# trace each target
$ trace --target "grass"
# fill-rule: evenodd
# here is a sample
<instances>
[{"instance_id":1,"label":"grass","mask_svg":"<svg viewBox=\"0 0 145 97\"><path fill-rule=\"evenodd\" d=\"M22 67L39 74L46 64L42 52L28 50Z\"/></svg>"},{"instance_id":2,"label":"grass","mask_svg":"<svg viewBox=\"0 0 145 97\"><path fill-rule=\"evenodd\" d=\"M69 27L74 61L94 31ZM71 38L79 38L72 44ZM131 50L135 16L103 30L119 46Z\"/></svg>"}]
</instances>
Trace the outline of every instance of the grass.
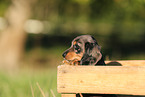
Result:
<instances>
[{"instance_id":1,"label":"grass","mask_svg":"<svg viewBox=\"0 0 145 97\"><path fill-rule=\"evenodd\" d=\"M22 60L22 64L20 66L21 69L19 71L11 72L0 72L0 97L60 97L60 95L61 94L57 93L57 81L56 66L60 64L62 60L61 53L67 48L63 47L59 47L55 48L51 48L47 49L37 48L30 51L26 53L25 57L24 55L24 60Z\"/></svg>"},{"instance_id":2,"label":"grass","mask_svg":"<svg viewBox=\"0 0 145 97\"><path fill-rule=\"evenodd\" d=\"M56 70L49 70L33 71L33 72L29 70L25 70L24 72L23 70L16 73L16 72L12 74L8 73L1 72L0 75L0 97L60 97L60 94L57 93L57 87L56 82L57 84L56 77Z\"/></svg>"}]
</instances>

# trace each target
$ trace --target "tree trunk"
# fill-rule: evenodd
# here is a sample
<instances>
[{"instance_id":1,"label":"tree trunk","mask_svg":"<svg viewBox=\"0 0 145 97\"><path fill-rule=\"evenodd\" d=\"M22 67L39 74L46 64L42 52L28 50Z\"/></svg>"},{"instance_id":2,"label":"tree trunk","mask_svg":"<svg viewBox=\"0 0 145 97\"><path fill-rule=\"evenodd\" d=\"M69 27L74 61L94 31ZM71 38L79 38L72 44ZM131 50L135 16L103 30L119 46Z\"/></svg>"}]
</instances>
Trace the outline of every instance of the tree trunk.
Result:
<instances>
[{"instance_id":1,"label":"tree trunk","mask_svg":"<svg viewBox=\"0 0 145 97\"><path fill-rule=\"evenodd\" d=\"M34 2L33 1L35 0L12 0L12 3L9 8L7 12L6 13L6 18L8 22L8 26L7 27L2 33L0 37L0 68L3 69L14 69L18 68L19 61L23 53L25 41L26 39L26 34L24 30L24 25L26 20L30 17L31 7L31 6Z\"/></svg>"}]
</instances>

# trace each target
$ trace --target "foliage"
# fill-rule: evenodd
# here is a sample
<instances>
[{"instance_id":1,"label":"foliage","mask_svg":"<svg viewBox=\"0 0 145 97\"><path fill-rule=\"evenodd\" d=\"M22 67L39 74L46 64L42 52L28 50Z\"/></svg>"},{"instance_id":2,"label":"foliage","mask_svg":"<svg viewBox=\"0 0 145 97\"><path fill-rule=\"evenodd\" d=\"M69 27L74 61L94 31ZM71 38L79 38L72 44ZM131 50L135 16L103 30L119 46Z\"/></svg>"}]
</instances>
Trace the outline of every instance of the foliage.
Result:
<instances>
[{"instance_id":1,"label":"foliage","mask_svg":"<svg viewBox=\"0 0 145 97\"><path fill-rule=\"evenodd\" d=\"M41 47L49 50L49 48L57 48L57 44L62 46L60 48L64 46L66 48L65 46L69 47L71 41L76 35L89 34L93 35L97 40L98 42L102 47L102 49L105 55L110 57L110 59L136 59L138 58L141 59L145 58L143 57L140 58L139 56L143 56L145 47L144 45L145 39L145 27L144 29L145 14L144 9L145 11L145 1L143 0L87 0L37 0L36 4L32 7L32 16L31 18L40 20L45 22L46 23L43 31L45 34L30 35L29 33L26 46L26 51L30 50L30 48ZM1 0L0 3L1 7L5 6L4 7L4 11L2 7L0 10L0 14L4 14L4 12L9 4L10 4L10 0ZM131 55L135 56L138 56L136 58L132 58ZM58 51L58 52L63 53L63 49L62 51Z\"/></svg>"},{"instance_id":2,"label":"foliage","mask_svg":"<svg viewBox=\"0 0 145 97\"><path fill-rule=\"evenodd\" d=\"M8 7L11 3L11 1L9 0L0 0L0 16L4 16L6 11L8 8Z\"/></svg>"},{"instance_id":3,"label":"foliage","mask_svg":"<svg viewBox=\"0 0 145 97\"><path fill-rule=\"evenodd\" d=\"M145 1L143 0L107 0L109 1L103 0L56 0L52 0L46 1L38 0L37 4L36 5L38 6L34 6L34 11L33 18L44 20L48 20L49 21L51 26L51 30L48 31L46 30L48 34L53 32L54 34L56 33L60 35L68 35L75 32L81 34L92 34L96 35L107 36L107 37L114 33L118 34L120 39L124 41L141 41L142 37L141 37L144 33L144 28L145 12L144 14L145 6ZM127 37L131 34L132 35L131 37Z\"/></svg>"}]
</instances>

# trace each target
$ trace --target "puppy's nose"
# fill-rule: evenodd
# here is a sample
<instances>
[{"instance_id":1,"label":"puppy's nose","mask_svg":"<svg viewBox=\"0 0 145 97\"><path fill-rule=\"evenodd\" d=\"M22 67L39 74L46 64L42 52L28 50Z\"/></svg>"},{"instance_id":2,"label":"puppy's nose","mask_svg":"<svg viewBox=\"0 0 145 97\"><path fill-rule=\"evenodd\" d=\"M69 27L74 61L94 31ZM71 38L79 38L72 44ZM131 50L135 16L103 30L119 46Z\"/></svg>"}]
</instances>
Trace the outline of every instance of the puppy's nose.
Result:
<instances>
[{"instance_id":1,"label":"puppy's nose","mask_svg":"<svg viewBox=\"0 0 145 97\"><path fill-rule=\"evenodd\" d=\"M65 58L66 54L66 52L61 55Z\"/></svg>"}]
</instances>

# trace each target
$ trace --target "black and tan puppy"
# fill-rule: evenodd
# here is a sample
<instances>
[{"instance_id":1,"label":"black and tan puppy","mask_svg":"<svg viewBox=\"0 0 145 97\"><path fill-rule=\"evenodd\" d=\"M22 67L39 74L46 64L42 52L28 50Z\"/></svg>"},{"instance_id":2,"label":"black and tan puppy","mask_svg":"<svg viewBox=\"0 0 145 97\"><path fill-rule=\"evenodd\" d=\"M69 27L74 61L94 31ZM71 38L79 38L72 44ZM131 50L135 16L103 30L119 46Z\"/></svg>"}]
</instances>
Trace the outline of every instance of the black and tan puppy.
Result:
<instances>
[{"instance_id":1,"label":"black and tan puppy","mask_svg":"<svg viewBox=\"0 0 145 97\"><path fill-rule=\"evenodd\" d=\"M100 65L105 65L105 63L101 52L101 48L98 44L94 37L93 37L90 35L81 35L83 36L79 36L75 38L72 42L72 43L71 47L64 52L62 56L63 56L65 60L64 59L63 63L66 63L70 65L95 65L93 66ZM116 97L116 95L109 95L105 94L107 95L95 94L77 94L76 97L80 97L82 95L84 97Z\"/></svg>"},{"instance_id":2,"label":"black and tan puppy","mask_svg":"<svg viewBox=\"0 0 145 97\"><path fill-rule=\"evenodd\" d=\"M101 52L101 47L100 47L95 39L96 38L94 38L90 35L81 35L83 36L79 36L75 38L72 42L72 43L71 47L64 52L62 56L64 57L64 59L68 61L68 63L69 61L71 65L105 65Z\"/></svg>"}]
</instances>

